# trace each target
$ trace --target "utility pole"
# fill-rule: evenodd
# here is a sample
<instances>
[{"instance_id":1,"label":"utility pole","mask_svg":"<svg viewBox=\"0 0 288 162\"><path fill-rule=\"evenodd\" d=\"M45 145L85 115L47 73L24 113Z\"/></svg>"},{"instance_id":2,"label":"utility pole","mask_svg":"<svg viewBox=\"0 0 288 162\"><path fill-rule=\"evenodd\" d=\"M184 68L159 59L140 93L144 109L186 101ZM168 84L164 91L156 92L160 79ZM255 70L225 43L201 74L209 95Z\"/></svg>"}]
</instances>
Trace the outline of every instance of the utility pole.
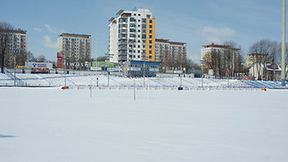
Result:
<instances>
[{"instance_id":1,"label":"utility pole","mask_svg":"<svg viewBox=\"0 0 288 162\"><path fill-rule=\"evenodd\" d=\"M286 64L285 66L286 56L285 58L286 54L286 0L282 0L282 44L281 57L282 55L281 60L282 58L281 63L281 69L282 67L281 76L282 86L285 86L286 85L285 81L286 79L285 75L286 71Z\"/></svg>"}]
</instances>

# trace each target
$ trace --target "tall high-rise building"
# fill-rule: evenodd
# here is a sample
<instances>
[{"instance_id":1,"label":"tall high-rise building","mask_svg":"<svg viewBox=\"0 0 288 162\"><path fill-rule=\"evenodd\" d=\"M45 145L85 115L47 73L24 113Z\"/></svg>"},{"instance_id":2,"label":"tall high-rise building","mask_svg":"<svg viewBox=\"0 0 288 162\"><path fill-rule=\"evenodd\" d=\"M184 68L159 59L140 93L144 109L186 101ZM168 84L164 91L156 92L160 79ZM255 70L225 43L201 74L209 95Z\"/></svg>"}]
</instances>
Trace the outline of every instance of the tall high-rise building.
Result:
<instances>
[{"instance_id":1,"label":"tall high-rise building","mask_svg":"<svg viewBox=\"0 0 288 162\"><path fill-rule=\"evenodd\" d=\"M61 56L64 58L62 59L57 59L63 61L62 63L57 63L60 67L57 68L62 68L61 65L63 66L64 62L66 67L66 68L75 69L87 69L88 61L90 61L91 57L91 35L63 33L59 35L58 42L58 52L57 57Z\"/></svg>"},{"instance_id":2,"label":"tall high-rise building","mask_svg":"<svg viewBox=\"0 0 288 162\"><path fill-rule=\"evenodd\" d=\"M156 39L156 61L160 61L161 63L162 68L162 72L164 72L176 70L185 70L185 64L187 60L187 52L186 43L180 42L171 41L167 39Z\"/></svg>"},{"instance_id":3,"label":"tall high-rise building","mask_svg":"<svg viewBox=\"0 0 288 162\"><path fill-rule=\"evenodd\" d=\"M27 45L26 36L26 31L18 29L14 30L15 29L2 29L0 32L1 36L0 45L1 51L4 50L5 59L4 60L5 67L11 68L15 66L15 64L20 65L24 65L24 64L26 60ZM16 60L13 59L17 58L16 59ZM1 57L0 59L1 61Z\"/></svg>"},{"instance_id":4,"label":"tall high-rise building","mask_svg":"<svg viewBox=\"0 0 288 162\"><path fill-rule=\"evenodd\" d=\"M109 45L108 50L109 58L110 62L121 63L132 60L145 61L156 61L155 52L155 43L156 35L155 24L156 26L155 18L152 17L152 13L147 9L136 9L138 10L129 11L121 10L117 12L116 16L109 20Z\"/></svg>"}]
</instances>

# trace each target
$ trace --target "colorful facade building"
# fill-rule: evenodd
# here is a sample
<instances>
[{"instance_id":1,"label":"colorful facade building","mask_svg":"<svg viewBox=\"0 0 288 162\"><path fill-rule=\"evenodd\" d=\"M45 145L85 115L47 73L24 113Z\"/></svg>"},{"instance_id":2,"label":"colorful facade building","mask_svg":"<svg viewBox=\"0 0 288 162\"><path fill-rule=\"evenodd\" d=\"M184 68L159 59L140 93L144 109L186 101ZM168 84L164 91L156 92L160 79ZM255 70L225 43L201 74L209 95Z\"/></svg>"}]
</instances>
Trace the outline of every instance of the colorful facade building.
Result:
<instances>
[{"instance_id":1,"label":"colorful facade building","mask_svg":"<svg viewBox=\"0 0 288 162\"><path fill-rule=\"evenodd\" d=\"M146 9L138 9L130 11L120 10L116 15L109 20L109 42L108 53L110 62L118 63L122 63L133 60L140 61L156 61L155 50L156 28L156 21L152 14L150 10Z\"/></svg>"}]
</instances>

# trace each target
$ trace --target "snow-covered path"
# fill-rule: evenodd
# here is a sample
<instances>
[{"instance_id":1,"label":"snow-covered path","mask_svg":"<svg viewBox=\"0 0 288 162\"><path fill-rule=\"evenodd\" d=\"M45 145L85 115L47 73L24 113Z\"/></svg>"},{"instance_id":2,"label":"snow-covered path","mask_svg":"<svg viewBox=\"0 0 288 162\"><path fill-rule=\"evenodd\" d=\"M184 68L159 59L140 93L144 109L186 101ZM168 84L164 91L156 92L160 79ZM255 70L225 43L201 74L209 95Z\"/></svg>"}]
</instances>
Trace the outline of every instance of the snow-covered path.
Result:
<instances>
[{"instance_id":1,"label":"snow-covered path","mask_svg":"<svg viewBox=\"0 0 288 162\"><path fill-rule=\"evenodd\" d=\"M287 91L272 91L263 92L259 90L235 91L206 91L146 90L136 91L136 102L133 98L133 90L93 90L93 96L91 97L88 89L82 90L71 90L63 91L58 88L49 88L45 89L35 88L0 88L0 161L7 162L112 162L189 162L193 161L204 162L288 162L288 140L288 120Z\"/></svg>"}]
</instances>

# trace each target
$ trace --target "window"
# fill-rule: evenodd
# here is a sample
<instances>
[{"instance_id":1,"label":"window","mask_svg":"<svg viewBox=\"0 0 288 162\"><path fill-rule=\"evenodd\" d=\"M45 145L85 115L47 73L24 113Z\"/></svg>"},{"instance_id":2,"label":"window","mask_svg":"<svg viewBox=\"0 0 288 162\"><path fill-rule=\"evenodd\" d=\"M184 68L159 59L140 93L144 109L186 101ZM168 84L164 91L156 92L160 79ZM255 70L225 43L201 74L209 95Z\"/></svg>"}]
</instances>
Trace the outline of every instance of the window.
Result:
<instances>
[{"instance_id":1,"label":"window","mask_svg":"<svg viewBox=\"0 0 288 162\"><path fill-rule=\"evenodd\" d=\"M138 14L138 16L141 16L141 14Z\"/></svg>"},{"instance_id":2,"label":"window","mask_svg":"<svg viewBox=\"0 0 288 162\"><path fill-rule=\"evenodd\" d=\"M152 43L152 40L149 40L149 43Z\"/></svg>"},{"instance_id":3,"label":"window","mask_svg":"<svg viewBox=\"0 0 288 162\"><path fill-rule=\"evenodd\" d=\"M140 48L140 45L138 45L138 48Z\"/></svg>"},{"instance_id":4,"label":"window","mask_svg":"<svg viewBox=\"0 0 288 162\"><path fill-rule=\"evenodd\" d=\"M148 22L153 23L153 21L151 20Z\"/></svg>"},{"instance_id":5,"label":"window","mask_svg":"<svg viewBox=\"0 0 288 162\"><path fill-rule=\"evenodd\" d=\"M152 28L154 26L150 25L149 24L149 28Z\"/></svg>"},{"instance_id":6,"label":"window","mask_svg":"<svg viewBox=\"0 0 288 162\"><path fill-rule=\"evenodd\" d=\"M131 17L130 20L131 22L135 22L137 20L135 18Z\"/></svg>"},{"instance_id":7,"label":"window","mask_svg":"<svg viewBox=\"0 0 288 162\"><path fill-rule=\"evenodd\" d=\"M152 30L148 30L150 31L148 32L152 34Z\"/></svg>"},{"instance_id":8,"label":"window","mask_svg":"<svg viewBox=\"0 0 288 162\"><path fill-rule=\"evenodd\" d=\"M152 38L152 35L149 35L149 38Z\"/></svg>"}]
</instances>

